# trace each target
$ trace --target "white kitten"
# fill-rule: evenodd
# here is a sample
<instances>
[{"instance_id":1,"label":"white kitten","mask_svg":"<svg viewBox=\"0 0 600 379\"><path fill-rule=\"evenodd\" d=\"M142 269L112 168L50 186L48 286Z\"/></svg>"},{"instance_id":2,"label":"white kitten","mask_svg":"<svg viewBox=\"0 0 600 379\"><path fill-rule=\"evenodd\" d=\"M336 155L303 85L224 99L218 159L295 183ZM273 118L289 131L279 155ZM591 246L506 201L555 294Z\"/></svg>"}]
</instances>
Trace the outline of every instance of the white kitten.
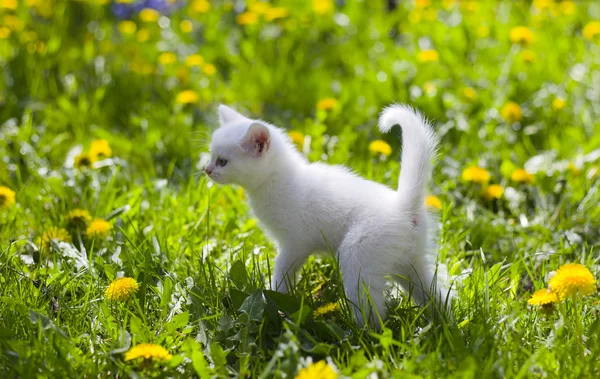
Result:
<instances>
[{"instance_id":1,"label":"white kitten","mask_svg":"<svg viewBox=\"0 0 600 379\"><path fill-rule=\"evenodd\" d=\"M222 104L219 108L221 126L213 134L211 144L211 160L204 169L206 173L214 182L238 184L246 189L254 212L278 244L279 250L276 258L272 287L286 293L289 282L293 283L300 268L312 253L336 252L342 273L344 286L350 301L354 304L356 320L362 325L364 315L375 325L373 305L383 319L386 315L384 292L386 285L386 276L391 275L405 290L410 291L417 304L424 305L433 296L440 306L445 301L445 291L436 278L434 246L430 217L424 205L425 190L431 176L431 163L436 147L436 139L429 125L420 115L407 106L395 105L386 108L381 114L379 127L382 132L387 132L396 124L401 125L403 133L402 166L397 192L383 185L363 179L344 167L309 162L298 152L285 131L262 121L247 118Z\"/></svg>"}]
</instances>

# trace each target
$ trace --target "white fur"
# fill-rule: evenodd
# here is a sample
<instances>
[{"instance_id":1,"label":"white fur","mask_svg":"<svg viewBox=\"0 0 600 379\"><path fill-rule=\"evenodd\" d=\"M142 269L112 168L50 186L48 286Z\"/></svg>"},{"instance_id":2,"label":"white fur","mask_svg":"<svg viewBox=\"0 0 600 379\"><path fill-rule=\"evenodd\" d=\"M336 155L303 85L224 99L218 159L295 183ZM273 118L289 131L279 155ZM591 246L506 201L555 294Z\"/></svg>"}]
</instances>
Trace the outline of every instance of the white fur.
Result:
<instances>
[{"instance_id":1,"label":"white fur","mask_svg":"<svg viewBox=\"0 0 600 379\"><path fill-rule=\"evenodd\" d=\"M431 176L431 164L436 148L436 140L431 128L419 113L404 105L393 105L382 111L379 129L386 133L394 124L400 124L403 132L402 168L397 192L379 183L363 179L344 167L309 162L299 153L284 131L265 122L249 119L222 104L219 108L221 127L214 132L211 143L211 160L206 168L214 182L238 184L246 189L254 212L278 244L279 250L276 258L272 287L285 293L306 260L313 253L336 252L348 298L355 306L356 321L363 323L362 311L374 323L373 305L383 319L386 315L385 298L386 276L390 275L411 293L416 303L422 305L428 303L431 293L440 305L444 299L444 288L436 278L432 223L424 205L425 190ZM264 126L268 132L269 144L252 144L251 129L257 128L256 123ZM215 166L218 157L228 159L224 167Z\"/></svg>"}]
</instances>

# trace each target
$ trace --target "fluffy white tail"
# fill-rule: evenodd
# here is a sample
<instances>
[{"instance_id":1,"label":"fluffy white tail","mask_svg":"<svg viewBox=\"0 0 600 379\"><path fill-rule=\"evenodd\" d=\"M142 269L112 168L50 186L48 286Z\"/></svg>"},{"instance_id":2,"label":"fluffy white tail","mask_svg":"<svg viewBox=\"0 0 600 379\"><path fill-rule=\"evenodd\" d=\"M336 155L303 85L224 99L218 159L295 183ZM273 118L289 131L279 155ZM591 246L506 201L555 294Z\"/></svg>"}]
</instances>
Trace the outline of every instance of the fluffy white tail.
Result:
<instances>
[{"instance_id":1,"label":"fluffy white tail","mask_svg":"<svg viewBox=\"0 0 600 379\"><path fill-rule=\"evenodd\" d=\"M424 205L424 199L426 187L431 178L432 164L431 162L436 152L437 140L431 127L422 115L409 106L403 105L390 105L382 111L379 121L379 129L386 134L394 125L399 124L402 129L402 146L401 169L398 187L398 195L402 207L411 213L416 214Z\"/></svg>"}]
</instances>

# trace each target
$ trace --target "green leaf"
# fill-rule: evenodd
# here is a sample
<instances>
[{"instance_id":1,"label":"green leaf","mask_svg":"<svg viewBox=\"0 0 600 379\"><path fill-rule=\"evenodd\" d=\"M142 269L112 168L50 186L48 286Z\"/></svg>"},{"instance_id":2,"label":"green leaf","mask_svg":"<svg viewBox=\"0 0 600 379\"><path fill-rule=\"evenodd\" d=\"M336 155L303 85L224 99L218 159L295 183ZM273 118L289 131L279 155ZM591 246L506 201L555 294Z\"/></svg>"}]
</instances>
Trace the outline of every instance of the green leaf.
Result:
<instances>
[{"instance_id":1,"label":"green leaf","mask_svg":"<svg viewBox=\"0 0 600 379\"><path fill-rule=\"evenodd\" d=\"M249 295L245 292L238 290L234 288L229 289L229 293L233 307L238 310L242 305L243 303Z\"/></svg>"},{"instance_id":2,"label":"green leaf","mask_svg":"<svg viewBox=\"0 0 600 379\"><path fill-rule=\"evenodd\" d=\"M269 290L265 290L264 293L266 297L276 302L278 308L286 313L291 314L295 312L300 309L301 303L299 300L287 294L285 294L275 291Z\"/></svg>"},{"instance_id":3,"label":"green leaf","mask_svg":"<svg viewBox=\"0 0 600 379\"><path fill-rule=\"evenodd\" d=\"M263 290L255 290L250 296L246 298L241 306L240 305L239 311L247 315L249 321L259 322L263 320L263 315L266 304L266 300L262 291Z\"/></svg>"},{"instance_id":4,"label":"green leaf","mask_svg":"<svg viewBox=\"0 0 600 379\"><path fill-rule=\"evenodd\" d=\"M189 320L189 312L186 311L175 316L165 325L165 328L168 333L173 333L178 329L182 328L188 324Z\"/></svg>"},{"instance_id":5,"label":"green leaf","mask_svg":"<svg viewBox=\"0 0 600 379\"><path fill-rule=\"evenodd\" d=\"M247 283L247 277L248 277L246 269L244 263L240 260L236 260L231 267L229 274L231 280L238 289L244 289Z\"/></svg>"}]
</instances>

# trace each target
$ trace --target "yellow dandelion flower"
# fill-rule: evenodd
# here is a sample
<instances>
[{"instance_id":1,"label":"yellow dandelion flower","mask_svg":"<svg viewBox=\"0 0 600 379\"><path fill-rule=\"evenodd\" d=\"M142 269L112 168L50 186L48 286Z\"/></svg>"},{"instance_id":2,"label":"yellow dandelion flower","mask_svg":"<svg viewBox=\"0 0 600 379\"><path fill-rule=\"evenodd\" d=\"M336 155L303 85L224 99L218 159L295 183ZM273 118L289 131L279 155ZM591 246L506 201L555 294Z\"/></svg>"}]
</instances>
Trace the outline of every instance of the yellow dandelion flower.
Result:
<instances>
[{"instance_id":1,"label":"yellow dandelion flower","mask_svg":"<svg viewBox=\"0 0 600 379\"><path fill-rule=\"evenodd\" d=\"M126 35L130 35L135 33L137 29L137 27L136 23L130 20L126 20L119 22L120 23L116 26L121 34Z\"/></svg>"},{"instance_id":2,"label":"yellow dandelion flower","mask_svg":"<svg viewBox=\"0 0 600 379\"><path fill-rule=\"evenodd\" d=\"M540 306L547 306L553 303L558 302L558 297L556 293L547 289L542 289L537 291L536 291L528 301L529 305Z\"/></svg>"},{"instance_id":3,"label":"yellow dandelion flower","mask_svg":"<svg viewBox=\"0 0 600 379\"><path fill-rule=\"evenodd\" d=\"M82 153L76 156L74 160L74 166L79 169L84 168L91 168L95 162L96 158L90 154L86 152L82 152Z\"/></svg>"},{"instance_id":4,"label":"yellow dandelion flower","mask_svg":"<svg viewBox=\"0 0 600 379\"><path fill-rule=\"evenodd\" d=\"M387 157L391 154L392 150L391 146L386 142L382 140L375 140L370 143L368 148L371 153L376 154L381 154Z\"/></svg>"},{"instance_id":5,"label":"yellow dandelion flower","mask_svg":"<svg viewBox=\"0 0 600 379\"><path fill-rule=\"evenodd\" d=\"M531 50L527 49L528 50L523 50L519 55L521 60L526 63L532 63L536 61L537 57L536 53Z\"/></svg>"},{"instance_id":6,"label":"yellow dandelion flower","mask_svg":"<svg viewBox=\"0 0 600 379\"><path fill-rule=\"evenodd\" d=\"M430 6L431 4L431 0L415 0L415 7L418 8L425 8Z\"/></svg>"},{"instance_id":7,"label":"yellow dandelion flower","mask_svg":"<svg viewBox=\"0 0 600 379\"><path fill-rule=\"evenodd\" d=\"M417 56L417 60L421 63L435 62L439 60L439 53L435 50L431 49L427 49L427 50L420 51Z\"/></svg>"},{"instance_id":8,"label":"yellow dandelion flower","mask_svg":"<svg viewBox=\"0 0 600 379\"><path fill-rule=\"evenodd\" d=\"M533 2L533 6L541 10L550 8L553 4L553 0L534 0Z\"/></svg>"},{"instance_id":9,"label":"yellow dandelion flower","mask_svg":"<svg viewBox=\"0 0 600 379\"><path fill-rule=\"evenodd\" d=\"M564 99L558 98L554 98L552 102L552 108L554 111L558 111L564 108L566 104L566 102Z\"/></svg>"},{"instance_id":10,"label":"yellow dandelion flower","mask_svg":"<svg viewBox=\"0 0 600 379\"><path fill-rule=\"evenodd\" d=\"M208 76L211 76L215 74L216 72L216 68L213 64L209 63L207 63L202 65L202 72Z\"/></svg>"},{"instance_id":11,"label":"yellow dandelion flower","mask_svg":"<svg viewBox=\"0 0 600 379\"><path fill-rule=\"evenodd\" d=\"M307 367L300 370L294 379L336 379L338 376L338 374L326 361L322 360L316 363L312 363Z\"/></svg>"},{"instance_id":12,"label":"yellow dandelion flower","mask_svg":"<svg viewBox=\"0 0 600 379\"><path fill-rule=\"evenodd\" d=\"M37 240L38 245L45 249L52 248L51 241L62 242L72 242L72 239L69 233L66 229L57 227L49 227Z\"/></svg>"},{"instance_id":13,"label":"yellow dandelion flower","mask_svg":"<svg viewBox=\"0 0 600 379\"><path fill-rule=\"evenodd\" d=\"M320 100L319 100L317 104L317 109L322 110L330 110L334 109L337 105L338 101L334 98L324 98Z\"/></svg>"},{"instance_id":14,"label":"yellow dandelion flower","mask_svg":"<svg viewBox=\"0 0 600 379\"><path fill-rule=\"evenodd\" d=\"M520 106L516 102L510 101L503 105L500 111L501 116L508 122L512 123L522 121L522 111Z\"/></svg>"},{"instance_id":15,"label":"yellow dandelion flower","mask_svg":"<svg viewBox=\"0 0 600 379\"><path fill-rule=\"evenodd\" d=\"M462 180L469 182L480 183L486 183L490 180L490 175L488 171L483 168L476 166L471 166L462 171Z\"/></svg>"},{"instance_id":16,"label":"yellow dandelion flower","mask_svg":"<svg viewBox=\"0 0 600 379\"><path fill-rule=\"evenodd\" d=\"M185 61L185 65L189 67L197 67L201 66L204 62L204 60L202 56L198 54L193 54L186 57Z\"/></svg>"},{"instance_id":17,"label":"yellow dandelion flower","mask_svg":"<svg viewBox=\"0 0 600 379\"><path fill-rule=\"evenodd\" d=\"M486 38L489 36L490 32L490 28L486 25L481 25L476 28L476 36L479 38Z\"/></svg>"},{"instance_id":18,"label":"yellow dandelion flower","mask_svg":"<svg viewBox=\"0 0 600 379\"><path fill-rule=\"evenodd\" d=\"M600 36L600 21L591 21L584 27L582 33L584 38L588 40L593 40L596 36Z\"/></svg>"},{"instance_id":19,"label":"yellow dandelion flower","mask_svg":"<svg viewBox=\"0 0 600 379\"><path fill-rule=\"evenodd\" d=\"M127 277L122 278L118 278L112 281L105 291L104 295L107 300L112 301L126 301L130 299L139 289L139 284L135 279Z\"/></svg>"},{"instance_id":20,"label":"yellow dandelion flower","mask_svg":"<svg viewBox=\"0 0 600 379\"><path fill-rule=\"evenodd\" d=\"M208 13L211 7L211 4L206 0L194 0L191 5L190 9L192 13L203 14Z\"/></svg>"},{"instance_id":21,"label":"yellow dandelion flower","mask_svg":"<svg viewBox=\"0 0 600 379\"><path fill-rule=\"evenodd\" d=\"M135 0L116 0L116 4L117 3L129 4L133 2Z\"/></svg>"},{"instance_id":22,"label":"yellow dandelion flower","mask_svg":"<svg viewBox=\"0 0 600 379\"><path fill-rule=\"evenodd\" d=\"M473 101L477 99L477 92L471 87L464 87L462 91L462 95L465 99L469 101Z\"/></svg>"},{"instance_id":23,"label":"yellow dandelion flower","mask_svg":"<svg viewBox=\"0 0 600 379\"><path fill-rule=\"evenodd\" d=\"M514 171L513 171L511 175L511 180L516 182L523 183L531 184L534 182L535 178L532 174L528 173L525 169L518 169Z\"/></svg>"},{"instance_id":24,"label":"yellow dandelion flower","mask_svg":"<svg viewBox=\"0 0 600 379\"><path fill-rule=\"evenodd\" d=\"M253 25L257 23L258 23L258 16L256 13L250 12L246 12L239 14L236 18L236 23L240 25Z\"/></svg>"},{"instance_id":25,"label":"yellow dandelion flower","mask_svg":"<svg viewBox=\"0 0 600 379\"><path fill-rule=\"evenodd\" d=\"M139 16L142 21L145 22L155 22L159 19L160 15L160 14L157 10L150 8L144 8L139 12Z\"/></svg>"},{"instance_id":26,"label":"yellow dandelion flower","mask_svg":"<svg viewBox=\"0 0 600 379\"><path fill-rule=\"evenodd\" d=\"M313 313L313 317L318 317L328 313L334 312L340 309L340 305L337 301L336 303L329 303L317 308Z\"/></svg>"},{"instance_id":27,"label":"yellow dandelion flower","mask_svg":"<svg viewBox=\"0 0 600 379\"><path fill-rule=\"evenodd\" d=\"M484 192L484 196L487 200L500 199L502 198L504 191L503 187L497 184L492 184L487 187Z\"/></svg>"},{"instance_id":28,"label":"yellow dandelion flower","mask_svg":"<svg viewBox=\"0 0 600 379\"><path fill-rule=\"evenodd\" d=\"M576 13L576 6L575 2L571 1L563 1L559 3L559 9L562 14L567 15L572 15Z\"/></svg>"},{"instance_id":29,"label":"yellow dandelion flower","mask_svg":"<svg viewBox=\"0 0 600 379\"><path fill-rule=\"evenodd\" d=\"M334 4L333 0L312 0L312 8L315 13L319 15L324 15L330 13L334 10Z\"/></svg>"},{"instance_id":30,"label":"yellow dandelion flower","mask_svg":"<svg viewBox=\"0 0 600 379\"><path fill-rule=\"evenodd\" d=\"M18 0L0 0L0 9L16 10L18 4L17 1Z\"/></svg>"},{"instance_id":31,"label":"yellow dandelion flower","mask_svg":"<svg viewBox=\"0 0 600 379\"><path fill-rule=\"evenodd\" d=\"M288 134L294 144L296 144L300 149L303 146L305 137L304 134L301 133L297 131L290 131Z\"/></svg>"},{"instance_id":32,"label":"yellow dandelion flower","mask_svg":"<svg viewBox=\"0 0 600 379\"><path fill-rule=\"evenodd\" d=\"M11 207L15 202L15 192L13 191L9 188L4 186L0 186L0 209L5 208L3 209L7 209Z\"/></svg>"},{"instance_id":33,"label":"yellow dandelion flower","mask_svg":"<svg viewBox=\"0 0 600 379\"><path fill-rule=\"evenodd\" d=\"M5 15L3 19L4 26L11 30L15 31L19 31L23 29L24 25L24 22L18 17L14 15Z\"/></svg>"},{"instance_id":34,"label":"yellow dandelion flower","mask_svg":"<svg viewBox=\"0 0 600 379\"><path fill-rule=\"evenodd\" d=\"M190 104L197 103L199 100L199 96L195 91L191 90L184 90L177 94L175 101L180 104Z\"/></svg>"},{"instance_id":35,"label":"yellow dandelion flower","mask_svg":"<svg viewBox=\"0 0 600 379\"><path fill-rule=\"evenodd\" d=\"M532 43L534 39L533 32L528 28L524 26L520 26L513 28L510 32L510 39L513 44L528 45Z\"/></svg>"},{"instance_id":36,"label":"yellow dandelion flower","mask_svg":"<svg viewBox=\"0 0 600 379\"><path fill-rule=\"evenodd\" d=\"M86 234L90 236L95 236L104 238L108 236L112 228L112 224L105 220L100 218L96 218L89 225L86 230Z\"/></svg>"},{"instance_id":37,"label":"yellow dandelion flower","mask_svg":"<svg viewBox=\"0 0 600 379\"><path fill-rule=\"evenodd\" d=\"M151 35L148 29L142 28L136 34L136 40L141 43L143 43L149 40Z\"/></svg>"},{"instance_id":38,"label":"yellow dandelion flower","mask_svg":"<svg viewBox=\"0 0 600 379\"><path fill-rule=\"evenodd\" d=\"M9 28L5 27L0 27L0 39L5 39L9 38L12 32Z\"/></svg>"},{"instance_id":39,"label":"yellow dandelion flower","mask_svg":"<svg viewBox=\"0 0 600 379\"><path fill-rule=\"evenodd\" d=\"M158 61L161 65L165 66L173 64L177 62L177 57L174 53L170 52L164 52L159 55L158 60Z\"/></svg>"},{"instance_id":40,"label":"yellow dandelion flower","mask_svg":"<svg viewBox=\"0 0 600 379\"><path fill-rule=\"evenodd\" d=\"M188 34L186 33L191 33L193 29L193 23L189 20L184 20L180 22L179 27L181 31L182 32Z\"/></svg>"},{"instance_id":41,"label":"yellow dandelion flower","mask_svg":"<svg viewBox=\"0 0 600 379\"><path fill-rule=\"evenodd\" d=\"M566 298L578 293L582 295L590 295L596 292L596 281L593 275L588 268L580 264L569 263L562 266L557 270L555 275L549 280L549 288L553 291L557 293L560 299Z\"/></svg>"},{"instance_id":42,"label":"yellow dandelion flower","mask_svg":"<svg viewBox=\"0 0 600 379\"><path fill-rule=\"evenodd\" d=\"M437 197L433 195L426 196L424 205L428 208L437 210L441 210L442 208L442 204L441 200Z\"/></svg>"},{"instance_id":43,"label":"yellow dandelion flower","mask_svg":"<svg viewBox=\"0 0 600 379\"><path fill-rule=\"evenodd\" d=\"M143 344L139 344L129 350L125 354L125 361L127 361L139 358L143 358L146 360L163 361L165 362L171 360L173 356L164 348L162 346L154 344L145 343Z\"/></svg>"},{"instance_id":44,"label":"yellow dandelion flower","mask_svg":"<svg viewBox=\"0 0 600 379\"><path fill-rule=\"evenodd\" d=\"M248 10L257 14L261 15L266 13L271 7L269 3L260 1L256 1L251 3L248 5Z\"/></svg>"},{"instance_id":45,"label":"yellow dandelion flower","mask_svg":"<svg viewBox=\"0 0 600 379\"><path fill-rule=\"evenodd\" d=\"M265 12L265 18L268 22L287 17L289 13L286 8L280 7L272 7Z\"/></svg>"},{"instance_id":46,"label":"yellow dandelion flower","mask_svg":"<svg viewBox=\"0 0 600 379\"><path fill-rule=\"evenodd\" d=\"M81 209L74 209L69 211L65 218L67 222L71 225L76 226L87 226L88 223L91 222L92 218L90 214L87 210Z\"/></svg>"},{"instance_id":47,"label":"yellow dandelion flower","mask_svg":"<svg viewBox=\"0 0 600 379\"><path fill-rule=\"evenodd\" d=\"M103 139L93 140L90 147L90 155L99 159L106 158L110 157L112 154L112 150L107 140Z\"/></svg>"}]
</instances>

